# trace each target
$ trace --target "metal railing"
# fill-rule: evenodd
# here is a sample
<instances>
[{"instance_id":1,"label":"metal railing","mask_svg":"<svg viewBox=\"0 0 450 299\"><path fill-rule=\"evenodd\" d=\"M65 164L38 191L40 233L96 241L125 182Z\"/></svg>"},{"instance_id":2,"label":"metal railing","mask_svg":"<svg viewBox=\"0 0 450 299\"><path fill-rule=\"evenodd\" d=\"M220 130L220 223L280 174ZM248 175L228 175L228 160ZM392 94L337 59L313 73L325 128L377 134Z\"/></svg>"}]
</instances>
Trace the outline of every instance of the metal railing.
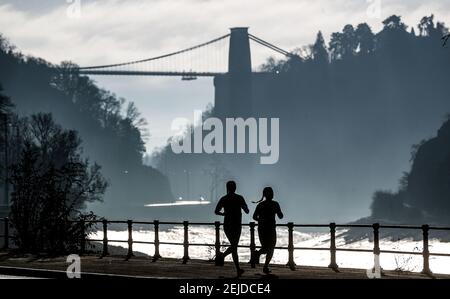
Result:
<instances>
[{"instance_id":1,"label":"metal railing","mask_svg":"<svg viewBox=\"0 0 450 299\"><path fill-rule=\"evenodd\" d=\"M288 250L288 258L287 265L291 270L295 270L297 265L295 264L294 257L295 250L318 250L330 252L330 263L328 267L338 272L338 265L336 261L336 252L338 251L374 253L374 256L382 253L399 254L422 255L423 259L423 267L421 273L432 275L429 264L430 256L437 256L450 257L450 254L444 253L434 253L429 251L429 230L446 231L450 231L450 227L446 227L430 226L426 224L421 226L403 225L380 225L379 223L369 224L338 224L334 223L324 224L295 224L291 222L284 224L277 224L277 227L287 227L288 231L288 247L278 246L274 249ZM160 245L182 245L184 250L182 260L183 264L187 264L189 258L189 246L202 246L215 247L216 258L220 252L221 247L230 245L221 243L220 234L220 228L224 224L218 221L212 223L206 222L191 222L187 221L179 222L168 222L156 220L150 222L146 221L109 221L105 219L97 221L88 221L95 224L102 223L103 239L97 239L81 238L80 243L80 254L86 253L86 242L101 242L103 245L102 256L108 256L108 243L128 243L127 260L133 256L133 244L145 244L154 245L154 253L152 259L154 262L161 258L160 249ZM423 247L421 252L414 251L384 250L380 249L380 229L391 229L422 230L422 237ZM336 245L336 228L371 228L373 235L373 249L339 248ZM330 247L295 247L293 238L294 228L329 228L330 234ZM203 243L189 243L189 225L202 226L214 226L215 230L215 244ZM160 241L159 236L160 225L182 225L184 233L183 236L183 242L172 242ZM137 241L133 240L133 225L153 225L154 235L153 241ZM108 239L108 224L127 224L128 240L114 240ZM251 257L259 246L256 246L255 237L255 229L257 225L254 221L243 225L250 228L250 245L239 245L238 247L250 249ZM4 249L9 249L9 240L15 237L10 235L9 228L10 224L8 218L0 219L3 223L3 233L0 237L4 238Z\"/></svg>"}]
</instances>

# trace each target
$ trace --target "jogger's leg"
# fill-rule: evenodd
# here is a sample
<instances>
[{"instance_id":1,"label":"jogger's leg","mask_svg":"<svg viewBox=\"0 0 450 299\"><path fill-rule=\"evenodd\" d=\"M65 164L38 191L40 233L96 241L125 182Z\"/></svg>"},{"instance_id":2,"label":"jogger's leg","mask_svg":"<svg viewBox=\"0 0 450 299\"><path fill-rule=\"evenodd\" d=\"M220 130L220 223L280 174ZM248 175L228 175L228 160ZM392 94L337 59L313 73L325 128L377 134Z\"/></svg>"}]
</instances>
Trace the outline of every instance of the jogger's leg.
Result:
<instances>
[{"instance_id":1,"label":"jogger's leg","mask_svg":"<svg viewBox=\"0 0 450 299\"><path fill-rule=\"evenodd\" d=\"M235 264L236 269L239 269L240 268L239 263L239 259L237 249L237 244L233 245L229 247L232 248L231 252L234 264Z\"/></svg>"},{"instance_id":2,"label":"jogger's leg","mask_svg":"<svg viewBox=\"0 0 450 299\"><path fill-rule=\"evenodd\" d=\"M268 267L269 264L273 256L274 250L272 247L271 249L267 250L266 258L265 259L265 263L264 267Z\"/></svg>"},{"instance_id":3,"label":"jogger's leg","mask_svg":"<svg viewBox=\"0 0 450 299\"><path fill-rule=\"evenodd\" d=\"M235 267L236 267L238 275L239 277L243 272L242 268L240 270L238 252L237 250L241 233L241 227L237 226L235 227L231 227L225 228L225 233L230 243L230 245L224 253L223 255L225 256L231 253Z\"/></svg>"},{"instance_id":4,"label":"jogger's leg","mask_svg":"<svg viewBox=\"0 0 450 299\"><path fill-rule=\"evenodd\" d=\"M223 251L223 257L225 257L231 253L232 253L233 249L231 244L225 251L224 253Z\"/></svg>"}]
</instances>

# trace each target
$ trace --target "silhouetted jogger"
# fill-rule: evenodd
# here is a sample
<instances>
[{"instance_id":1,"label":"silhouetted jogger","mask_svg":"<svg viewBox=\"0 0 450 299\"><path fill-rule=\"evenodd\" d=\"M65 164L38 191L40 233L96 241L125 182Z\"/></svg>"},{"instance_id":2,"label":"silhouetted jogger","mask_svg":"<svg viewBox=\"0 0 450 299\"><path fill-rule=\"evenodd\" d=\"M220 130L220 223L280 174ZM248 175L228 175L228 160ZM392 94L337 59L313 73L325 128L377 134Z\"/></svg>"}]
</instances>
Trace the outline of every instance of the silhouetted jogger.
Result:
<instances>
[{"instance_id":1,"label":"silhouetted jogger","mask_svg":"<svg viewBox=\"0 0 450 299\"><path fill-rule=\"evenodd\" d=\"M263 196L259 202L254 212L253 219L258 222L258 232L261 248L259 251L255 251L254 255L251 260L252 264L260 263L259 262L260 255L266 254L265 264L263 270L266 274L270 273L268 266L272 258L277 239L276 230L276 225L275 214L282 220L283 216L279 203L273 200L273 191L271 187L265 187L263 191Z\"/></svg>"},{"instance_id":2,"label":"silhouetted jogger","mask_svg":"<svg viewBox=\"0 0 450 299\"><path fill-rule=\"evenodd\" d=\"M233 181L228 181L226 185L227 190L227 194L220 199L215 210L215 214L224 216L224 231L230 243L230 245L224 253L221 253L216 257L217 265L223 265L224 258L231 253L237 271L237 275L240 276L243 274L244 270L240 268L237 250L242 228L242 214L241 210L248 214L249 210L243 197L235 193L236 187L236 183Z\"/></svg>"}]
</instances>

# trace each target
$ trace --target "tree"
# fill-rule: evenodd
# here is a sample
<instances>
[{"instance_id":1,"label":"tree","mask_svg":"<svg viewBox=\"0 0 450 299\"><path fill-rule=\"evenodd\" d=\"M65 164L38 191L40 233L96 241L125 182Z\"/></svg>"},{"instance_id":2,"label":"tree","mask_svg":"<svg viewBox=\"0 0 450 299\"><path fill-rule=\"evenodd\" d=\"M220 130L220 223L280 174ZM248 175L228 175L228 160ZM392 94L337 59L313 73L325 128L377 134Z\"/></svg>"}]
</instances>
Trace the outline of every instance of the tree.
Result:
<instances>
[{"instance_id":1,"label":"tree","mask_svg":"<svg viewBox=\"0 0 450 299\"><path fill-rule=\"evenodd\" d=\"M418 25L420 36L430 36L433 32L435 28L434 23L434 16L433 14L429 16L424 16L420 21Z\"/></svg>"},{"instance_id":2,"label":"tree","mask_svg":"<svg viewBox=\"0 0 450 299\"><path fill-rule=\"evenodd\" d=\"M311 46L312 54L314 61L320 63L328 63L329 61L329 56L328 52L326 48L325 40L324 39L321 31L319 31L317 35L315 43Z\"/></svg>"},{"instance_id":3,"label":"tree","mask_svg":"<svg viewBox=\"0 0 450 299\"><path fill-rule=\"evenodd\" d=\"M420 31L420 35L423 36L429 37L433 39L438 39L445 37L448 33L448 28L441 22L434 23L434 15L432 14L433 15L423 17L420 22L419 21L418 27Z\"/></svg>"},{"instance_id":4,"label":"tree","mask_svg":"<svg viewBox=\"0 0 450 299\"><path fill-rule=\"evenodd\" d=\"M401 21L401 17L396 15L393 15L389 17L382 22L385 30L396 30L405 31L407 26Z\"/></svg>"},{"instance_id":5,"label":"tree","mask_svg":"<svg viewBox=\"0 0 450 299\"><path fill-rule=\"evenodd\" d=\"M338 60L342 58L343 47L342 42L342 34L338 32L335 32L331 34L331 36L329 44L329 49L331 57L331 60Z\"/></svg>"},{"instance_id":6,"label":"tree","mask_svg":"<svg viewBox=\"0 0 450 299\"><path fill-rule=\"evenodd\" d=\"M283 71L286 69L286 65L288 64L286 60L281 60L277 61L274 57L269 57L265 63L261 65L261 71L266 72L273 72L275 73Z\"/></svg>"},{"instance_id":7,"label":"tree","mask_svg":"<svg viewBox=\"0 0 450 299\"><path fill-rule=\"evenodd\" d=\"M378 33L376 38L377 42L376 48L382 51L380 52L391 53L388 55L392 55L398 57L402 57L405 53L409 53L410 47L410 43L414 37L406 31L407 26L402 22L401 17L396 15L392 15L386 19L382 22L384 26L383 30Z\"/></svg>"},{"instance_id":8,"label":"tree","mask_svg":"<svg viewBox=\"0 0 450 299\"><path fill-rule=\"evenodd\" d=\"M78 72L76 71L79 67L79 66L69 61L62 61L58 67L57 65L57 70L56 75L52 78L51 85L58 90L64 92L73 99L71 100L75 103L77 91L79 88Z\"/></svg>"},{"instance_id":9,"label":"tree","mask_svg":"<svg viewBox=\"0 0 450 299\"><path fill-rule=\"evenodd\" d=\"M11 53L15 50L15 46L10 43L8 39L6 39L0 32L0 52Z\"/></svg>"},{"instance_id":10,"label":"tree","mask_svg":"<svg viewBox=\"0 0 450 299\"><path fill-rule=\"evenodd\" d=\"M357 26L357 28L355 31L356 38L358 45L360 55L361 54L368 54L374 51L375 47L375 37L371 29L367 23L362 23Z\"/></svg>"},{"instance_id":11,"label":"tree","mask_svg":"<svg viewBox=\"0 0 450 299\"><path fill-rule=\"evenodd\" d=\"M447 46L446 45L450 37L450 33L445 34L442 38L443 42L443 46Z\"/></svg>"},{"instance_id":12,"label":"tree","mask_svg":"<svg viewBox=\"0 0 450 299\"><path fill-rule=\"evenodd\" d=\"M4 126L8 126L8 117L11 112L10 110L13 105L10 100L7 96L3 95L2 91L2 87L0 84L0 150L2 154L7 150L6 145L7 147L7 142L6 138L8 138L7 130L9 130ZM2 185L5 184L5 178L4 171L6 166L5 163L0 163L0 170L1 176L0 181ZM0 43L1 41L1 35L0 37Z\"/></svg>"},{"instance_id":13,"label":"tree","mask_svg":"<svg viewBox=\"0 0 450 299\"><path fill-rule=\"evenodd\" d=\"M82 225L78 220L93 220L97 217L92 212L88 213L84 212L87 202L101 201L107 184L103 177L97 164L90 164L88 160L81 158L81 141L76 131L62 129L59 125L55 124L50 114L41 113L21 120L21 137L20 144L15 146L20 150L19 159L11 166L12 174L10 180L14 190L11 195L11 223L16 232L16 243L20 250L33 253L44 252L55 254L65 253L76 249L82 234L88 230L89 224Z\"/></svg>"},{"instance_id":14,"label":"tree","mask_svg":"<svg viewBox=\"0 0 450 299\"><path fill-rule=\"evenodd\" d=\"M356 34L353 26L349 24L343 27L343 51L344 49L343 56L345 57L354 55L357 48L358 44L356 37Z\"/></svg>"},{"instance_id":15,"label":"tree","mask_svg":"<svg viewBox=\"0 0 450 299\"><path fill-rule=\"evenodd\" d=\"M147 126L148 126L148 122L147 121L141 114L135 105L134 102L129 102L126 110L125 119L128 119L135 128L139 129L143 141L147 141L150 136Z\"/></svg>"},{"instance_id":16,"label":"tree","mask_svg":"<svg viewBox=\"0 0 450 299\"><path fill-rule=\"evenodd\" d=\"M352 56L355 54L358 44L358 42L354 28L352 25L348 24L348 25L344 26L342 33L336 32L332 33L329 46L330 51L332 60L344 59Z\"/></svg>"},{"instance_id":17,"label":"tree","mask_svg":"<svg viewBox=\"0 0 450 299\"><path fill-rule=\"evenodd\" d=\"M1 85L0 86L0 114L5 114L9 113L9 109L13 106L9 98L10 97L5 96L2 92L3 92L3 89Z\"/></svg>"}]
</instances>

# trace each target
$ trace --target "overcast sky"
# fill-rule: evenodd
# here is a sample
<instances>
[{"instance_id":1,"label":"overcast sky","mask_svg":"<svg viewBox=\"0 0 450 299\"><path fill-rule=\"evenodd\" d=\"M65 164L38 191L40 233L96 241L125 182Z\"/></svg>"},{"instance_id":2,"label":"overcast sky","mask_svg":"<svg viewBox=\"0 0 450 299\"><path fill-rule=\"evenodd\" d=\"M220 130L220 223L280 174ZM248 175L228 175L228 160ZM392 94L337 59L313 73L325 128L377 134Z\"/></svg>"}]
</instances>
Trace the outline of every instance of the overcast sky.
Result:
<instances>
[{"instance_id":1,"label":"overcast sky","mask_svg":"<svg viewBox=\"0 0 450 299\"><path fill-rule=\"evenodd\" d=\"M438 20L450 23L450 0L314 0L149 0L145 1L133 0L0 0L0 32L24 53L41 57L53 63L70 60L82 66L87 65L119 62L155 56L191 46L227 33L230 26L249 26L251 33L280 47L289 50L312 43L318 30L322 30L327 40L332 32L341 30L345 24L366 22L377 32L381 27L381 21L391 14L400 14L407 25L416 25L422 16L434 13ZM163 144L170 135L170 123L176 116L192 118L193 109L203 109L209 102L213 102L213 79L201 79L194 81L149 77L94 77L99 85L127 99L135 102L148 121L151 137L147 145L148 151ZM254 64L261 62L268 54L261 52L254 53Z\"/></svg>"}]
</instances>

